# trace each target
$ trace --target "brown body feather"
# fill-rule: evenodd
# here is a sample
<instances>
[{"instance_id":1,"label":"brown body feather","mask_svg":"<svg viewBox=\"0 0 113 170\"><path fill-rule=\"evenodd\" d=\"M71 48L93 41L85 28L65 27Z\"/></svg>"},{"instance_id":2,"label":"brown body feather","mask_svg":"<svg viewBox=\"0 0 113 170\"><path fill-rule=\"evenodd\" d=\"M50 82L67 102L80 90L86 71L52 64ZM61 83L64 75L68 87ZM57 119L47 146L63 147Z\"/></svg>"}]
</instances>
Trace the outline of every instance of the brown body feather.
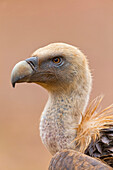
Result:
<instances>
[{"instance_id":1,"label":"brown body feather","mask_svg":"<svg viewBox=\"0 0 113 170\"><path fill-rule=\"evenodd\" d=\"M104 162L106 162L109 166L113 167L113 126L110 128L101 130L100 133L100 138L95 140L94 142L93 138L91 142L85 151L85 155L86 154L92 157L96 157L103 161Z\"/></svg>"},{"instance_id":2,"label":"brown body feather","mask_svg":"<svg viewBox=\"0 0 113 170\"><path fill-rule=\"evenodd\" d=\"M55 154L51 161L49 166L49 170L112 170L112 168L98 160L90 157L82 153L71 150L64 150L61 152L57 152L59 153Z\"/></svg>"}]
</instances>

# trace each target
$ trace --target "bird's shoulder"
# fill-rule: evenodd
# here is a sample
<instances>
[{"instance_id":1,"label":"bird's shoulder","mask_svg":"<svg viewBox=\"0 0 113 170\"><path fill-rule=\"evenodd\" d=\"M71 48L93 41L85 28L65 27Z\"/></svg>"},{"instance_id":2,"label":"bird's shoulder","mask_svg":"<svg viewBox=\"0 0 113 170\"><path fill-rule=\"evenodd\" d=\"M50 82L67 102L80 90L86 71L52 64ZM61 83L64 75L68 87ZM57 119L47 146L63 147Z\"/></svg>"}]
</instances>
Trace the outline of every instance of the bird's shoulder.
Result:
<instances>
[{"instance_id":1,"label":"bird's shoulder","mask_svg":"<svg viewBox=\"0 0 113 170\"><path fill-rule=\"evenodd\" d=\"M100 161L94 158L88 156L80 152L79 152L72 150L68 149L70 150L64 150L60 152L57 152L53 157L51 161L49 166L49 170L66 169L73 170L78 169L85 170L85 169L89 170L93 169L98 170L104 169L102 170L108 170L112 169L112 168Z\"/></svg>"}]
</instances>

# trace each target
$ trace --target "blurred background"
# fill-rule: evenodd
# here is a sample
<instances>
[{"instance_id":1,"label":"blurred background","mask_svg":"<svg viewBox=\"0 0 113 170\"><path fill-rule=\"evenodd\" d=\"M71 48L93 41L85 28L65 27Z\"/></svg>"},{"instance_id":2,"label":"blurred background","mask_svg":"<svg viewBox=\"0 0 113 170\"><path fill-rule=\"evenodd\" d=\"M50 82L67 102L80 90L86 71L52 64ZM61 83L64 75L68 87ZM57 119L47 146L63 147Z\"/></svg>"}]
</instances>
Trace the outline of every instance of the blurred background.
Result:
<instances>
[{"instance_id":1,"label":"blurred background","mask_svg":"<svg viewBox=\"0 0 113 170\"><path fill-rule=\"evenodd\" d=\"M0 0L0 170L46 170L52 157L41 142L39 134L39 125L41 112L42 112L48 97L47 91L35 84L17 84L16 89L13 89L10 82L10 76L13 66L18 62L29 57L33 51L52 42L65 42L79 47L88 57L93 76L93 86L90 100L101 94L105 95L104 99L102 103L102 107L105 107L113 103L113 0L60 0L17 0Z\"/></svg>"}]
</instances>

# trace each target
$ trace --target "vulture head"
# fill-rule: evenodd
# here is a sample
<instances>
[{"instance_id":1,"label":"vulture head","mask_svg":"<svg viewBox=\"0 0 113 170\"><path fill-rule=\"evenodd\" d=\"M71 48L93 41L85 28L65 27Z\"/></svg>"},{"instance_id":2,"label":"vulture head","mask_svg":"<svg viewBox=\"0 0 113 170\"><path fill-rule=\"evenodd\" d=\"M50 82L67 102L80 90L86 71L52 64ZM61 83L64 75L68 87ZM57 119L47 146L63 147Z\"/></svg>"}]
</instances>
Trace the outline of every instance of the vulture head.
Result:
<instances>
[{"instance_id":1,"label":"vulture head","mask_svg":"<svg viewBox=\"0 0 113 170\"><path fill-rule=\"evenodd\" d=\"M25 82L29 83L33 82L38 84L42 86L48 90L49 91L57 91L59 92L66 89L66 93L71 87L71 91L76 86L84 86L89 84L89 86L87 90L90 90L91 82L91 78L90 73L86 59L86 58L82 52L75 47L64 43L53 43L49 45L44 47L37 50L32 54L30 58L29 58L24 61L22 61L15 65L14 69L13 69L11 77L11 81L14 87L16 83L20 83Z\"/></svg>"}]
</instances>

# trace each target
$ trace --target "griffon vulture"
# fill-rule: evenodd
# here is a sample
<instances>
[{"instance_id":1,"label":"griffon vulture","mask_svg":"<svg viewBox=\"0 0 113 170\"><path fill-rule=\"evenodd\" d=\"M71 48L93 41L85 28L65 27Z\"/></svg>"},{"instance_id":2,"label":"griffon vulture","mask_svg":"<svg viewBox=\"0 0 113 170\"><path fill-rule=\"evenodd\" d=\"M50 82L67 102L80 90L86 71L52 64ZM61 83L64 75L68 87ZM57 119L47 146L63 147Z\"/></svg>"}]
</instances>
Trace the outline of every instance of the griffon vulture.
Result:
<instances>
[{"instance_id":1,"label":"griffon vulture","mask_svg":"<svg viewBox=\"0 0 113 170\"><path fill-rule=\"evenodd\" d=\"M16 64L12 71L11 77L11 81L14 88L16 83L24 83L22 82L33 83L31 82L38 84L48 90L49 96L47 103L43 111L41 116L40 127L40 135L43 143L49 151L54 156L51 162L49 169L65 169L66 167L70 169L79 168L88 169L96 167L97 169L101 168L110 169L113 165L113 107L112 105L102 111L98 111L98 107L102 99L101 95L95 99L87 106L89 99L90 92L92 87L92 78L86 56L77 48L71 45L63 43L53 43L37 50L27 59ZM77 165L77 161L79 162ZM97 158L90 158L95 157Z\"/></svg>"}]
</instances>

